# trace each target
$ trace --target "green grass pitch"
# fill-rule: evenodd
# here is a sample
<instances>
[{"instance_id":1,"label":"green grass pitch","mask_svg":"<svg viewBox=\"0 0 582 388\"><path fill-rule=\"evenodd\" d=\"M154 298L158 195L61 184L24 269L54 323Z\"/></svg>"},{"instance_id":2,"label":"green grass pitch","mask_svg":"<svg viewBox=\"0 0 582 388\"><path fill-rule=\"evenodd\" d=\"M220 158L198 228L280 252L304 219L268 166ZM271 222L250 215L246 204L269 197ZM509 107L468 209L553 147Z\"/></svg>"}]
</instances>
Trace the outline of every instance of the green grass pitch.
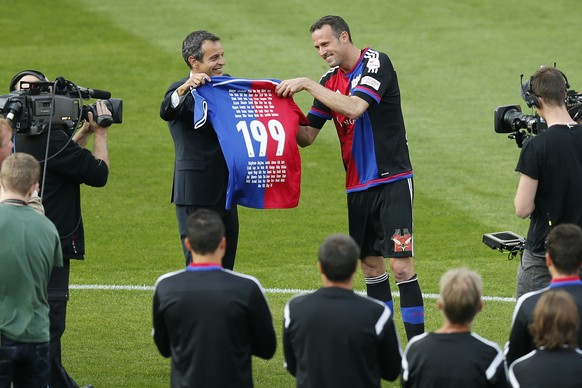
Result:
<instances>
[{"instance_id":1,"label":"green grass pitch","mask_svg":"<svg viewBox=\"0 0 582 388\"><path fill-rule=\"evenodd\" d=\"M106 90L124 101L124 122L111 128L109 138L112 168L108 185L101 189L83 188L83 210L87 241L86 261L73 263L71 283L80 287L72 289L64 344L64 364L79 383L105 387L160 387L169 386L169 361L159 356L151 338L151 287L159 275L183 267L173 206L170 202L173 146L166 124L159 117L159 104L168 85L188 73L179 51L183 36L196 29L207 29L221 36L230 75L248 78L288 78L305 75L317 80L327 68L312 47L308 26L324 14L341 14L350 25L355 45L370 46L389 54L398 72L412 161L415 171L415 252L418 275L426 297L426 330L436 330L442 321L431 296L438 293L438 279L447 269L465 265L480 272L485 282L485 308L475 321L474 331L502 345L507 339L513 305L517 261L486 247L481 241L483 233L511 230L525 236L529 223L513 215L513 198L518 178L514 170L519 151L514 142L493 132L493 110L499 105L520 104L519 75L531 75L539 65L557 63L575 89L580 89L582 72L575 40L570 37L579 24L577 0L540 1L491 0L347 1L267 0L201 2L170 0L124 1L4 0L0 6L2 27L0 78L6 94L11 76L22 69L39 69L52 79L60 75L84 87ZM301 150L303 168L301 201L296 209L267 211L240 208L241 231L236 270L256 276L267 289L316 289L320 284L315 262L318 245L328 234L347 231L344 177L335 130L330 122L313 146ZM294 387L294 379L284 370L280 345L273 360L254 360L256 387ZM280 340L283 306L291 294L271 292L268 296ZM85 285L115 285L146 286L142 289L85 289ZM312 98L304 92L294 99L306 112ZM355 287L362 292L365 286L358 271ZM399 327L404 346L403 328Z\"/></svg>"}]
</instances>

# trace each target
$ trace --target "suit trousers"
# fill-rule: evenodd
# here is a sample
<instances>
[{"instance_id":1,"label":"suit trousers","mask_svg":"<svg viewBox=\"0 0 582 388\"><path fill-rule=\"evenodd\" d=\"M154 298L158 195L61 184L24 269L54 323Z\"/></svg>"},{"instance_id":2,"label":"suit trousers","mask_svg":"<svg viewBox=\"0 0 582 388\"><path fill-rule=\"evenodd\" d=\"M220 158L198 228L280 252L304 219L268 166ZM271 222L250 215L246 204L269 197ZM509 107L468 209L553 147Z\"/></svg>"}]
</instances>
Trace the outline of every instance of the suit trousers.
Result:
<instances>
[{"instance_id":1,"label":"suit trousers","mask_svg":"<svg viewBox=\"0 0 582 388\"><path fill-rule=\"evenodd\" d=\"M187 266L192 260L191 255L184 245L184 240L187 234L187 223L189 215L196 210L202 208L214 210L221 216L225 226L226 250L222 263L223 267L232 270L234 267L236 253L238 242L239 226L237 206L233 205L230 210L226 210L223 206L196 206L176 205L176 212L181 241Z\"/></svg>"}]
</instances>

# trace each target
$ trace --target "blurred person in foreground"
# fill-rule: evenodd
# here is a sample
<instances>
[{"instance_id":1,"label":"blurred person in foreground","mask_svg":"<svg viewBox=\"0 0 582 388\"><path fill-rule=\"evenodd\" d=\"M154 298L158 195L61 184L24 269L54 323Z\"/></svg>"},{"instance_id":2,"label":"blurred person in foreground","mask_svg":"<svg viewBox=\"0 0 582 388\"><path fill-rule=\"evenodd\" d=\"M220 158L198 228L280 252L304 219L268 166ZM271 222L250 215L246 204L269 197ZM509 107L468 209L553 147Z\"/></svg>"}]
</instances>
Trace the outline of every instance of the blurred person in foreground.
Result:
<instances>
[{"instance_id":1,"label":"blurred person in foreground","mask_svg":"<svg viewBox=\"0 0 582 388\"><path fill-rule=\"evenodd\" d=\"M284 349L285 367L296 379L297 388L312 387L381 387L381 379L393 381L400 375L401 348L390 309L380 301L353 293L353 276L357 269L360 251L354 240L349 236L341 234L333 234L325 239L321 245L318 255L318 268L324 286L313 293L305 295L298 295L289 300L284 309L283 345Z\"/></svg>"},{"instance_id":2,"label":"blurred person in foreground","mask_svg":"<svg viewBox=\"0 0 582 388\"><path fill-rule=\"evenodd\" d=\"M578 309L578 314L582 313L582 282L579 277L579 270L582 263L582 228L573 224L561 224L554 227L550 232L547 238L546 245L545 263L552 278L549 287L522 295L517 301L513 315L510 336L505 349L507 367L517 359L535 349L534 338L529 328L532 321L533 312L540 298L550 290L561 289L571 294ZM582 346L582 331L578 334L579 346Z\"/></svg>"},{"instance_id":3,"label":"blurred person in foreground","mask_svg":"<svg viewBox=\"0 0 582 388\"><path fill-rule=\"evenodd\" d=\"M12 153L14 145L13 143L12 136L13 131L10 122L4 118L0 117L0 167L5 159Z\"/></svg>"},{"instance_id":4,"label":"blurred person in foreground","mask_svg":"<svg viewBox=\"0 0 582 388\"><path fill-rule=\"evenodd\" d=\"M540 67L522 87L523 96L529 107L534 107L538 115L545 120L548 128L537 135L525 141L515 170L521 174L514 202L516 215L522 218L531 218L525 246L518 268L516 298L528 292L545 288L549 285L551 277L545 262L545 240L552 227L562 223L572 223L582 227L582 126L572 119L566 107L565 101L569 85L563 73L555 67Z\"/></svg>"},{"instance_id":5,"label":"blurred person in foreground","mask_svg":"<svg viewBox=\"0 0 582 388\"><path fill-rule=\"evenodd\" d=\"M472 331L472 324L476 315L482 310L482 281L480 276L475 272L466 268L448 270L442 277L440 283L440 294L437 300L437 308L443 312L444 323L440 329L414 337L407 345L402 362L402 387L445 387L449 388L506 387L507 383L502 351L499 345L480 336Z\"/></svg>"},{"instance_id":6,"label":"blurred person in foreground","mask_svg":"<svg viewBox=\"0 0 582 388\"><path fill-rule=\"evenodd\" d=\"M513 388L524 387L528 388L544 387L576 388L582 387L582 351L578 347L579 340L578 336L580 323L580 316L571 294L563 290L556 289L546 292L540 298L534 310L530 330L533 336L536 349L512 363L509 369L509 380Z\"/></svg>"},{"instance_id":7,"label":"blurred person in foreground","mask_svg":"<svg viewBox=\"0 0 582 388\"><path fill-rule=\"evenodd\" d=\"M388 260L400 294L401 315L408 339L424 331L424 302L414 265L413 236L413 174L401 105L400 91L396 72L390 59L386 54L370 48L361 49L354 45L349 27L342 17L329 15L321 18L310 27L313 44L317 52L330 67L318 82L304 77L282 81L276 88L277 94L283 97L292 97L295 93L305 90L315 98L307 116L311 126L301 126L297 138L297 143L304 147L312 144L327 120L333 120L340 141L342 158L346 172L346 186L348 209L349 232L361 249L361 267L366 283L367 295L382 301L394 310L389 277L385 267Z\"/></svg>"},{"instance_id":8,"label":"blurred person in foreground","mask_svg":"<svg viewBox=\"0 0 582 388\"><path fill-rule=\"evenodd\" d=\"M81 208L81 184L96 187L102 187L107 183L110 163L107 141L108 127L99 126L94 119L93 114L89 113L88 118L74 133L69 129L56 126L37 135L32 136L22 133L17 134L15 138L15 150L33 155L40 162L42 171L39 193L47 216L56 226L60 236L63 255L63 266L54 268L48 286L51 330L50 351L51 375L50 388L69 387L75 388L79 386L68 373L62 363L61 339L65 331L67 304L69 297L70 260L83 260L85 253L85 236ZM10 84L10 91L19 90L23 79L27 82L47 82L48 78L41 71L25 70L14 76ZM99 116L112 116L110 112L102 101L96 101L96 111ZM93 136L92 151L84 148Z\"/></svg>"},{"instance_id":9,"label":"blurred person in foreground","mask_svg":"<svg viewBox=\"0 0 582 388\"><path fill-rule=\"evenodd\" d=\"M198 209L189 215L185 245L191 252L192 262L184 269L163 275L156 281L153 303L153 339L161 355L165 357L171 357L171 387L240 388L253 387L252 368L252 355L265 359L273 358L276 348L276 338L271 314L264 290L258 280L253 277L222 268L221 262L226 250L225 228L220 216L214 211L207 209Z\"/></svg>"},{"instance_id":10,"label":"blurred person in foreground","mask_svg":"<svg viewBox=\"0 0 582 388\"><path fill-rule=\"evenodd\" d=\"M40 167L38 161L30 155L22 153L15 153L5 158L0 169L0 375L0 386L4 387L25 388L48 387L50 369L49 356L49 308L47 286L52 269L63 265L63 260L59 236L56 228L51 221L27 205L32 194L37 188L40 175ZM5 122L0 118L0 149L3 141L2 134Z\"/></svg>"},{"instance_id":11,"label":"blurred person in foreground","mask_svg":"<svg viewBox=\"0 0 582 388\"><path fill-rule=\"evenodd\" d=\"M12 152L14 147L13 138L13 130L10 121L4 118L0 117L0 168L6 157L8 157ZM35 190L32 194L28 201L28 206L34 209L40 213L44 215L44 208L41 201L37 191Z\"/></svg>"}]
</instances>

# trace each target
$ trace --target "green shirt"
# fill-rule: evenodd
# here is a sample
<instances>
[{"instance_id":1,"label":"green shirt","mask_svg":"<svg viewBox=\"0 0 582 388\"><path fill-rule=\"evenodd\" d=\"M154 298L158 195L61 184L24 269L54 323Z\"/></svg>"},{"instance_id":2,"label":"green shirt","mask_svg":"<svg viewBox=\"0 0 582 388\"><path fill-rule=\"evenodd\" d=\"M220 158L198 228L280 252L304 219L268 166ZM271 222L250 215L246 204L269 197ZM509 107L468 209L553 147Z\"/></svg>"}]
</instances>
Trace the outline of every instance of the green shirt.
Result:
<instances>
[{"instance_id":1,"label":"green shirt","mask_svg":"<svg viewBox=\"0 0 582 388\"><path fill-rule=\"evenodd\" d=\"M28 206L16 206L8 204L0 204L0 333L15 341L29 343L49 342L49 310L47 286L53 267L63 265L61 246L58 231L50 220Z\"/></svg>"}]
</instances>

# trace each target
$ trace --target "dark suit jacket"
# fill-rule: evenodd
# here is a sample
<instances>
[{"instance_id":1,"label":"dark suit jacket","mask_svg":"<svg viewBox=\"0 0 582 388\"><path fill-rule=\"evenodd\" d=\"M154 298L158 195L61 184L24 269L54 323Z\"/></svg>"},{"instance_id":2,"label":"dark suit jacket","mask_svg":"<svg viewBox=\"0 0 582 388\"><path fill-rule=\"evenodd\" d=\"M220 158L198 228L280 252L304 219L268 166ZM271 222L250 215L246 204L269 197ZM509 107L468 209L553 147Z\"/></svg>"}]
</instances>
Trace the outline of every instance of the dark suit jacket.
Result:
<instances>
[{"instance_id":1,"label":"dark suit jacket","mask_svg":"<svg viewBox=\"0 0 582 388\"><path fill-rule=\"evenodd\" d=\"M172 196L171 200L175 205L204 206L216 205L220 199L224 201L228 178L228 169L215 131L212 125L208 122L198 130L193 128L193 97L189 92L183 101L174 109L171 105L171 94L188 79L184 78L170 86L166 93L160 109L160 117L167 122L174 142L175 152L175 159Z\"/></svg>"}]
</instances>

